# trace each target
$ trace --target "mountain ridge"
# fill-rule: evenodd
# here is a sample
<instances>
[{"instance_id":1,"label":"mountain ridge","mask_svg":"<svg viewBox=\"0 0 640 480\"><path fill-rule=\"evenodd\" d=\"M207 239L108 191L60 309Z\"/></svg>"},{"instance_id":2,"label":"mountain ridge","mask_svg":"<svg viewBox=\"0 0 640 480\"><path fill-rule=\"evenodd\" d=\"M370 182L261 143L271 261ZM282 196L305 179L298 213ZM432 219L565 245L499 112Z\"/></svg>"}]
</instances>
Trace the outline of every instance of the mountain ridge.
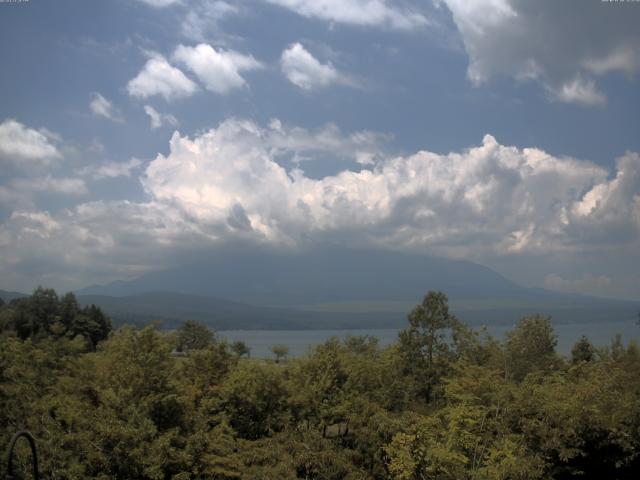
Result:
<instances>
[{"instance_id":1,"label":"mountain ridge","mask_svg":"<svg viewBox=\"0 0 640 480\"><path fill-rule=\"evenodd\" d=\"M350 328L405 325L407 312L430 290L440 290L448 295L453 312L469 323L500 324L515 322L524 315L549 314L559 323L588 322L634 318L640 308L640 303L556 292L521 286L485 266L463 260L453 260L403 253L362 249L329 247L296 254L286 254L279 252L255 252L248 254L226 251L198 262L150 273L129 281L117 281L105 286L92 286L76 292L81 298L101 295L109 297L95 300L103 303L107 312L114 308L119 312L125 309L147 315L153 312L168 315L173 319L192 313L198 319L214 324L242 328L331 328L340 325ZM166 307L161 312L151 304L145 313L139 299L153 291ZM162 295L174 295L175 305L167 305ZM208 304L206 298L219 303ZM194 312L192 304L200 305Z\"/></svg>"}]
</instances>

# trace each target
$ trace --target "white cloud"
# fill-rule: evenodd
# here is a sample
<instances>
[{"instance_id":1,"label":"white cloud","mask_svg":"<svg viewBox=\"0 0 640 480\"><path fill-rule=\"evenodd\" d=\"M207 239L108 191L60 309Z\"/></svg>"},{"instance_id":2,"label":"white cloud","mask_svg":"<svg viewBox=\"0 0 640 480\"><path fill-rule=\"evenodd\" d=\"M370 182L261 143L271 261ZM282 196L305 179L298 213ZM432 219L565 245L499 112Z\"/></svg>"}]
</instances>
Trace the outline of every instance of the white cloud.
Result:
<instances>
[{"instance_id":1,"label":"white cloud","mask_svg":"<svg viewBox=\"0 0 640 480\"><path fill-rule=\"evenodd\" d=\"M8 220L0 224L0 270L4 284L29 289L39 283L62 288L77 288L86 285L86 281L105 281L136 276L154 269L158 262L198 245L196 237L202 246L202 236L192 223L187 223L177 211L166 205L121 201L103 202L99 201L86 203L54 214L39 210L26 210L14 212Z\"/></svg>"},{"instance_id":2,"label":"white cloud","mask_svg":"<svg viewBox=\"0 0 640 480\"><path fill-rule=\"evenodd\" d=\"M389 140L391 136L369 131L361 131L345 136L335 124L330 123L316 130L310 130L298 127L291 127L284 125L278 119L271 119L268 129L262 129L261 134L264 145L268 150L270 155L277 159L282 155L293 153L294 162L300 163L314 158L314 152L328 153L340 158L350 159L364 165L371 164L381 160L384 155L384 144Z\"/></svg>"},{"instance_id":3,"label":"white cloud","mask_svg":"<svg viewBox=\"0 0 640 480\"><path fill-rule=\"evenodd\" d=\"M90 104L90 109L94 115L103 117L115 122L122 122L123 120L120 114L114 107L112 103L102 95L96 92L92 96Z\"/></svg>"},{"instance_id":4,"label":"white cloud","mask_svg":"<svg viewBox=\"0 0 640 480\"><path fill-rule=\"evenodd\" d=\"M403 7L392 1L384 0L266 0L267 2L287 8L302 16L327 21L362 26L374 26L405 30L418 28L428 23L427 18L415 8Z\"/></svg>"},{"instance_id":5,"label":"white cloud","mask_svg":"<svg viewBox=\"0 0 640 480\"><path fill-rule=\"evenodd\" d=\"M60 162L54 161L63 157L52 141L61 142L62 138L46 129L34 130L14 120L7 120L0 124L0 163L3 175L0 181L0 203L4 209L11 210L33 208L37 195L42 193L73 196L86 195L88 190L82 178L75 178L62 175L55 175L55 170L60 168Z\"/></svg>"},{"instance_id":6,"label":"white cloud","mask_svg":"<svg viewBox=\"0 0 640 480\"><path fill-rule=\"evenodd\" d=\"M19 166L35 164L45 165L50 163L52 159L60 158L61 155L56 146L51 143L51 135L45 131L38 131L27 127L21 123L11 118L0 123L0 161Z\"/></svg>"},{"instance_id":7,"label":"white cloud","mask_svg":"<svg viewBox=\"0 0 640 480\"><path fill-rule=\"evenodd\" d=\"M53 177L49 175L43 178L22 178L16 179L11 182L11 186L15 189L24 193L25 191L34 192L44 192L67 195L86 195L88 190L84 181L78 178L60 177Z\"/></svg>"},{"instance_id":8,"label":"white cloud","mask_svg":"<svg viewBox=\"0 0 640 480\"><path fill-rule=\"evenodd\" d=\"M39 237L46 239L50 238L52 234L60 230L60 224L52 218L49 212L27 212L19 211L14 213L13 212L9 220L22 226L21 227L20 231L22 235L29 235L34 234Z\"/></svg>"},{"instance_id":9,"label":"white cloud","mask_svg":"<svg viewBox=\"0 0 640 480\"><path fill-rule=\"evenodd\" d=\"M231 4L225 1L217 0L213 1L204 1L190 5L190 7L182 21L180 30L183 36L193 41L202 42L206 41L208 37L212 37L219 41L229 35L220 28L219 24L223 19L240 13L241 7L237 4Z\"/></svg>"},{"instance_id":10,"label":"white cloud","mask_svg":"<svg viewBox=\"0 0 640 480\"><path fill-rule=\"evenodd\" d=\"M640 154L629 152L617 159L615 176L610 180L603 181L595 184L576 202L571 207L570 213L573 220L572 228L575 235L584 238L587 242L598 243L608 241L613 244L620 243L629 243L637 240L639 234L640 218Z\"/></svg>"},{"instance_id":11,"label":"white cloud","mask_svg":"<svg viewBox=\"0 0 640 480\"><path fill-rule=\"evenodd\" d=\"M588 106L603 105L607 102L604 94L597 90L594 80L587 80L577 77L575 79L563 84L556 89L550 91L551 96L561 102L582 104Z\"/></svg>"},{"instance_id":12,"label":"white cloud","mask_svg":"<svg viewBox=\"0 0 640 480\"><path fill-rule=\"evenodd\" d=\"M151 127L152 129L156 129L161 127L164 125L169 125L174 127L178 125L179 123L175 116L171 114L167 114L161 113L156 110L150 105L145 105L144 108L145 113L150 117Z\"/></svg>"},{"instance_id":13,"label":"white cloud","mask_svg":"<svg viewBox=\"0 0 640 480\"><path fill-rule=\"evenodd\" d=\"M282 71L289 81L303 90L311 90L337 83L346 84L351 84L348 78L337 71L331 63L325 64L321 63L314 57L299 43L294 43L282 52L280 63Z\"/></svg>"},{"instance_id":14,"label":"white cloud","mask_svg":"<svg viewBox=\"0 0 640 480\"><path fill-rule=\"evenodd\" d=\"M640 9L621 7L606 2L571 0L564 1L544 0L533 2L526 0L443 0L451 11L469 57L468 76L474 83L480 84L495 76L506 75L517 79L539 82L550 95L551 99L591 106L605 104L605 97L598 89L593 76L618 72L632 74L640 71L640 31L637 27L640 17Z\"/></svg>"},{"instance_id":15,"label":"white cloud","mask_svg":"<svg viewBox=\"0 0 640 480\"><path fill-rule=\"evenodd\" d=\"M637 50L630 45L624 45L610 51L607 55L593 58L589 58L584 61L584 69L598 75L603 75L612 72L624 72L632 74L640 70L640 55L637 54Z\"/></svg>"},{"instance_id":16,"label":"white cloud","mask_svg":"<svg viewBox=\"0 0 640 480\"><path fill-rule=\"evenodd\" d=\"M640 155L630 152L618 159L614 173L587 161L551 155L539 149L504 146L488 134L481 144L464 151L445 154L422 151L407 156L387 157L379 147L385 138L367 131L344 136L333 124L313 131L283 125L275 119L266 128L249 121L231 119L192 138L173 133L167 155L158 155L139 177L149 197L149 202L89 202L54 214L24 207L19 210L36 216L17 215L0 224L0 271L18 275L36 263L45 275L67 276L70 283L83 281L136 275L164 265L181 254L240 239L275 245L297 245L316 240L417 251L438 255L482 261L499 258L576 258L581 254L593 259L624 255L635 259L640 248ZM319 179L308 176L297 166L282 161L282 155L326 155L358 158L358 148L369 153L370 166L355 171L346 169ZM576 279L570 288L586 290L590 280ZM594 285L613 274L589 267L598 273ZM137 167L133 162L119 172L132 175ZM563 281L551 276L550 284L563 289Z\"/></svg>"},{"instance_id":17,"label":"white cloud","mask_svg":"<svg viewBox=\"0 0 640 480\"><path fill-rule=\"evenodd\" d=\"M182 0L137 0L144 3L152 7L158 8L162 8L167 7L173 5L182 3Z\"/></svg>"},{"instance_id":18,"label":"white cloud","mask_svg":"<svg viewBox=\"0 0 640 480\"><path fill-rule=\"evenodd\" d=\"M148 166L142 183L156 201L178 207L202 224L224 229L230 214L239 205L246 214L254 234L265 241L294 242L308 235L342 235L347 231L363 237L363 241L398 247L427 249L436 253L461 257L573 251L585 247L638 244L640 223L640 203L638 177L640 158L632 153L619 162L617 178L609 182L607 171L589 162L553 156L537 149L502 146L492 136L486 136L482 145L460 154L439 155L429 152L379 161L372 170L346 171L319 179L308 178L299 170L288 171L276 162L272 133L250 122L230 120L192 140L175 133L170 143L171 151L167 157L160 155ZM595 206L586 212L585 202ZM606 225L610 236L601 230Z\"/></svg>"},{"instance_id":19,"label":"white cloud","mask_svg":"<svg viewBox=\"0 0 640 480\"><path fill-rule=\"evenodd\" d=\"M176 48L173 58L187 67L204 83L207 89L219 94L226 94L232 90L246 85L246 81L240 74L241 72L255 70L263 67L252 55L245 55L232 51L218 50L207 44L200 44L195 47L189 47L181 45Z\"/></svg>"},{"instance_id":20,"label":"white cloud","mask_svg":"<svg viewBox=\"0 0 640 480\"><path fill-rule=\"evenodd\" d=\"M133 158L125 162L106 162L102 164L85 167L77 171L81 175L89 176L97 180L108 178L130 177L135 170L141 166L143 162L139 159Z\"/></svg>"},{"instance_id":21,"label":"white cloud","mask_svg":"<svg viewBox=\"0 0 640 480\"><path fill-rule=\"evenodd\" d=\"M198 89L197 85L191 80L179 69L170 65L164 57L156 54L148 60L143 68L136 77L129 81L127 88L129 95L136 97L145 98L156 95L160 95L168 101L172 100L176 98L187 97L195 93Z\"/></svg>"}]
</instances>

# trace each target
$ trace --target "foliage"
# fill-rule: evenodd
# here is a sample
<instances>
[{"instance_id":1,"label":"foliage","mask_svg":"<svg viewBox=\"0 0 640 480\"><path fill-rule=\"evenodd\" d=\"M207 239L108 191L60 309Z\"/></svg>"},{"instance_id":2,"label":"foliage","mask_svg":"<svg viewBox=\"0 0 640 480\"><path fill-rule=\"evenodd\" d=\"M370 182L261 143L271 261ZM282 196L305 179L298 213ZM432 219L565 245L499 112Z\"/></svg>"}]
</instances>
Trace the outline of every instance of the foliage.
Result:
<instances>
[{"instance_id":1,"label":"foliage","mask_svg":"<svg viewBox=\"0 0 640 480\"><path fill-rule=\"evenodd\" d=\"M597 353L595 347L591 343L586 336L582 336L576 343L573 347L571 353L571 359L574 364L582 362L589 362L594 360Z\"/></svg>"},{"instance_id":2,"label":"foliage","mask_svg":"<svg viewBox=\"0 0 640 480\"><path fill-rule=\"evenodd\" d=\"M36 435L44 477L55 479L344 479L463 480L635 478L640 470L640 348L615 337L609 348L597 350L584 338L577 342L567 361L555 352L556 339L549 319L539 316L522 319L502 342L467 327L449 314L445 295L430 292L409 317L410 324L395 344L382 349L372 337L333 338L306 355L283 363L262 359L249 359L242 345L227 345L205 327L189 322L175 335L149 327L141 330L126 327L107 335L94 325L109 325L102 313L78 306L72 293L59 297L52 290L38 289L32 298L0 306L0 440L5 445L16 430L26 428ZM184 355L174 354L177 338Z\"/></svg>"},{"instance_id":3,"label":"foliage","mask_svg":"<svg viewBox=\"0 0 640 480\"><path fill-rule=\"evenodd\" d=\"M205 349L213 343L214 339L214 334L211 329L204 325L194 321L187 320L177 332L176 341L176 350L179 352L187 352L194 350Z\"/></svg>"},{"instance_id":4,"label":"foliage","mask_svg":"<svg viewBox=\"0 0 640 480\"><path fill-rule=\"evenodd\" d=\"M537 315L536 316L526 317L520 320L515 329L507 333L505 348L507 374L516 381L522 381L530 372L550 372L558 368L560 360L555 351L557 343L557 337L554 333L551 325L550 318Z\"/></svg>"},{"instance_id":5,"label":"foliage","mask_svg":"<svg viewBox=\"0 0 640 480\"><path fill-rule=\"evenodd\" d=\"M239 340L232 343L230 349L238 356L236 357L241 357L245 356L250 357L250 355L251 349L247 346L245 342Z\"/></svg>"},{"instance_id":6,"label":"foliage","mask_svg":"<svg viewBox=\"0 0 640 480\"><path fill-rule=\"evenodd\" d=\"M48 337L62 337L73 338L77 336L83 336L94 347L101 341L107 338L111 330L111 321L98 307L92 305L81 308L73 293L68 293L59 298L54 290L38 287L30 297L15 299L5 305L0 305L0 332L13 332L20 338L24 340L28 338L38 340Z\"/></svg>"},{"instance_id":7,"label":"foliage","mask_svg":"<svg viewBox=\"0 0 640 480\"><path fill-rule=\"evenodd\" d=\"M286 359L287 356L289 352L289 347L285 345L274 345L271 350L272 350L273 354L274 354L276 363L278 363L282 358Z\"/></svg>"},{"instance_id":8,"label":"foliage","mask_svg":"<svg viewBox=\"0 0 640 480\"><path fill-rule=\"evenodd\" d=\"M459 322L449 311L447 296L441 292L429 292L424 298L421 304L417 305L408 316L409 327L401 332L399 336L400 350L404 360L406 374L413 378L416 392L428 402L433 400L437 395L435 391L440 384L440 379L445 374L453 353L449 339Z\"/></svg>"}]
</instances>

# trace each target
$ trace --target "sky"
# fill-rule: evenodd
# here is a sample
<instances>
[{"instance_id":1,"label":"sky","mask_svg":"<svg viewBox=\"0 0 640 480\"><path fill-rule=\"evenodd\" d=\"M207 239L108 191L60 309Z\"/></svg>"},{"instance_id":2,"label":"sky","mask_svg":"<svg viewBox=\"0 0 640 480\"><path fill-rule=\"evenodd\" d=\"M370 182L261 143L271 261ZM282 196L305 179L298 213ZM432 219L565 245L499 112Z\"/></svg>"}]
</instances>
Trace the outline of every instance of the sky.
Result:
<instances>
[{"instance_id":1,"label":"sky","mask_svg":"<svg viewBox=\"0 0 640 480\"><path fill-rule=\"evenodd\" d=\"M192 260L230 244L297 252L323 243L395 250L480 262L522 285L615 298L640 299L640 2L586 0L284 0L25 0L0 4L0 289L29 291L39 284L65 290L136 276Z\"/></svg>"}]
</instances>

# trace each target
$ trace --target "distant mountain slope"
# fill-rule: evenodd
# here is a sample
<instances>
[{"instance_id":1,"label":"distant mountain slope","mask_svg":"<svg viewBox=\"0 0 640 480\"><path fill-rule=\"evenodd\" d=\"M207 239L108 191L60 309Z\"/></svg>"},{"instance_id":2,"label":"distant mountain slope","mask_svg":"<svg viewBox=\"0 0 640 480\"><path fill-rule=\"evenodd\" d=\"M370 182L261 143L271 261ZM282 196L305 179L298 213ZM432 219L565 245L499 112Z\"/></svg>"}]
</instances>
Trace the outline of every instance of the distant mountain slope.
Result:
<instances>
[{"instance_id":1,"label":"distant mountain slope","mask_svg":"<svg viewBox=\"0 0 640 480\"><path fill-rule=\"evenodd\" d=\"M140 325L159 322L165 328L175 328L188 319L199 321L219 330L266 329L280 330L285 329L352 329L397 328L406 327L406 315L418 301L386 305L374 302L370 305L364 303L356 308L352 305L341 304L321 305L293 308L278 308L255 306L213 298L165 292L149 292L135 295L116 297L93 295L82 295L77 297L82 305L95 304L101 307L113 320L116 326L126 323ZM621 321L634 319L639 305L631 302L618 302L612 301L575 303L556 301L545 303L533 301L519 302L494 300L490 301L452 301L451 310L462 320L470 324L515 324L522 316L536 314L552 315L555 323L576 323Z\"/></svg>"},{"instance_id":2,"label":"distant mountain slope","mask_svg":"<svg viewBox=\"0 0 640 480\"><path fill-rule=\"evenodd\" d=\"M28 296L28 295L19 292L11 291L0 290L0 297L3 301L8 302L14 299L18 298L22 298Z\"/></svg>"},{"instance_id":3,"label":"distant mountain slope","mask_svg":"<svg viewBox=\"0 0 640 480\"><path fill-rule=\"evenodd\" d=\"M471 262L450 260L402 253L330 247L294 254L266 252L241 253L227 250L194 263L144 275L137 279L90 287L77 292L83 301L96 303L117 319L133 318L150 320L161 318L172 324L188 318L203 321L219 328L349 328L405 325L407 312L430 290L442 290L449 296L452 309L460 318L470 323L500 324L515 323L521 316L538 313L552 315L555 321L562 323L628 320L637 318L640 302L617 301L522 287L486 267Z\"/></svg>"},{"instance_id":4,"label":"distant mountain slope","mask_svg":"<svg viewBox=\"0 0 640 480\"><path fill-rule=\"evenodd\" d=\"M227 299L247 303L267 305L301 305L315 303L358 300L417 300L429 289L445 290L451 298L514 298L549 297L544 291L537 292L521 287L488 268L471 262L451 260L392 252L330 247L293 254L256 252L250 254L226 251L191 264L179 266L165 271L149 273L135 280L116 282L103 286L95 286L79 290L79 294L95 294L121 296L153 291L165 291Z\"/></svg>"},{"instance_id":5,"label":"distant mountain slope","mask_svg":"<svg viewBox=\"0 0 640 480\"><path fill-rule=\"evenodd\" d=\"M196 320L217 329L292 329L391 328L402 326L405 320L405 314L398 312L337 312L307 311L279 308L259 307L214 298L166 292L149 292L130 296L114 297L99 295L81 295L77 298L82 305L96 304L113 319L115 324L145 324L160 321L165 328L175 328L186 320Z\"/></svg>"}]
</instances>

